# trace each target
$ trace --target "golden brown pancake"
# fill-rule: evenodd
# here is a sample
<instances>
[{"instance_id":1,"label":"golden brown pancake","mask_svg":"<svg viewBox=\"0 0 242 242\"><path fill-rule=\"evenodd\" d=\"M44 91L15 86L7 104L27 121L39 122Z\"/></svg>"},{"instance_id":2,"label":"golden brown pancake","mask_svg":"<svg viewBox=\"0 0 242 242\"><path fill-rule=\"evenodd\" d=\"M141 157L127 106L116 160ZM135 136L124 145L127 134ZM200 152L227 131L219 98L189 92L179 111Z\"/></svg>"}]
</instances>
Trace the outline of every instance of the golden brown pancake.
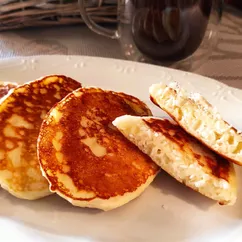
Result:
<instances>
[{"instance_id":1,"label":"golden brown pancake","mask_svg":"<svg viewBox=\"0 0 242 242\"><path fill-rule=\"evenodd\" d=\"M6 82L0 82L0 99L6 95L6 93L7 95L9 91L14 88L18 86L17 85L16 83Z\"/></svg>"},{"instance_id":2,"label":"golden brown pancake","mask_svg":"<svg viewBox=\"0 0 242 242\"><path fill-rule=\"evenodd\" d=\"M113 123L122 133L125 137L135 144L140 150L151 157L154 162L180 182L188 186L204 195L217 201L221 204L228 204L232 205L235 203L237 196L237 189L235 173L233 164L219 156L183 130L178 124L172 121L150 117L136 117L125 115L116 119Z\"/></svg>"},{"instance_id":3,"label":"golden brown pancake","mask_svg":"<svg viewBox=\"0 0 242 242\"><path fill-rule=\"evenodd\" d=\"M0 182L1 186L15 196L20 198L33 200L50 194L48 187L48 183L41 173L37 157L37 152L36 148L39 131L42 121L52 106L72 91L80 87L80 83L64 76L49 76L42 79L25 84L16 88L5 98L3 98L0 104Z\"/></svg>"},{"instance_id":4,"label":"golden brown pancake","mask_svg":"<svg viewBox=\"0 0 242 242\"><path fill-rule=\"evenodd\" d=\"M138 115L151 115L150 111L145 104L136 98L125 94L93 88L81 88L69 95L59 103L52 110L42 125L38 142L38 149L39 159L43 173L49 181L51 191L55 192L76 206L97 208L104 210L109 210L120 206L139 196L152 181L157 173L159 169L152 160L124 137L111 123L115 118L125 114Z\"/></svg>"}]
</instances>

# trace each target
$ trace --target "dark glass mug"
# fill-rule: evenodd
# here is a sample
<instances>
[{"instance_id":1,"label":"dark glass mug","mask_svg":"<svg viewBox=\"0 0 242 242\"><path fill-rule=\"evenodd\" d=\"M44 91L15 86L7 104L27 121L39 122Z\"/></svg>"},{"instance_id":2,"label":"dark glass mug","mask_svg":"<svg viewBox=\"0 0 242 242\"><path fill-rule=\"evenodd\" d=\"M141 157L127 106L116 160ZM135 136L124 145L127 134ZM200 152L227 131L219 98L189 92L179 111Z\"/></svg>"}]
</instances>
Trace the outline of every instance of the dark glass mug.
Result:
<instances>
[{"instance_id":1,"label":"dark glass mug","mask_svg":"<svg viewBox=\"0 0 242 242\"><path fill-rule=\"evenodd\" d=\"M118 0L118 29L113 31L102 27L94 23L88 14L85 9L85 0L79 0L80 9L82 17L89 28L95 32L102 35L119 40L125 56L129 60L146 62L165 65L183 69L191 69L198 68L208 57L217 43L218 37L218 27L221 19L223 2L222 0Z\"/></svg>"}]
</instances>

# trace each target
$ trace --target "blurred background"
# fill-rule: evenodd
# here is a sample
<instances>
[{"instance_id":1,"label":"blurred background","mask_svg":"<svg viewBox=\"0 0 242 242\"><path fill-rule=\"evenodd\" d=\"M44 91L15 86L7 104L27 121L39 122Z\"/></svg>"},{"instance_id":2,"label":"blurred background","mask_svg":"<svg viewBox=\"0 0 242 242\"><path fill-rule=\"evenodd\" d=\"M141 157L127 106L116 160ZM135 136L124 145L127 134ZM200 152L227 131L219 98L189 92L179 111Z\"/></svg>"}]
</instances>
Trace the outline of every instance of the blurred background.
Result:
<instances>
[{"instance_id":1,"label":"blurred background","mask_svg":"<svg viewBox=\"0 0 242 242\"><path fill-rule=\"evenodd\" d=\"M98 35L90 31L83 22L80 16L80 12L76 0L0 0L0 59L5 58L22 56L43 55L79 55L96 56L120 59L126 59L118 41ZM201 68L195 70L196 73L211 77L226 83L237 88L239 82L242 89L242 0L224 0L225 6L222 20L219 29L219 43L210 55L208 59ZM115 26L117 21L117 4L118 0L88 0L89 7L88 11L95 22L104 24L106 26L110 25ZM223 0L216 0L219 2Z\"/></svg>"},{"instance_id":2,"label":"blurred background","mask_svg":"<svg viewBox=\"0 0 242 242\"><path fill-rule=\"evenodd\" d=\"M225 0L225 3L227 3L237 8L242 9L242 1L240 0Z\"/></svg>"}]
</instances>

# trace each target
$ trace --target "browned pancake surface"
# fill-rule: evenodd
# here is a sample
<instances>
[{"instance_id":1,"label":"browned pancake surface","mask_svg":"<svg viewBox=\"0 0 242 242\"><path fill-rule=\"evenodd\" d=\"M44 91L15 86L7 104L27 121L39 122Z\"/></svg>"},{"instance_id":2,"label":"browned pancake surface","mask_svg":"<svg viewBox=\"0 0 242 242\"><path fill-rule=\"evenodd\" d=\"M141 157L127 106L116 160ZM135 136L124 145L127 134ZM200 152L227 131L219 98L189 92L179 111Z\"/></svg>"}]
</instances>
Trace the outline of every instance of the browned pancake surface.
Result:
<instances>
[{"instance_id":1,"label":"browned pancake surface","mask_svg":"<svg viewBox=\"0 0 242 242\"><path fill-rule=\"evenodd\" d=\"M197 160L199 165L209 170L209 172L218 178L221 178L227 181L229 181L230 168L231 166L229 162L225 159L219 156L207 148L201 143L183 130L179 125L168 120L153 119L143 120L150 128L156 132L161 133L168 139L177 144L177 145L182 152L187 153L193 154L194 158Z\"/></svg>"},{"instance_id":2,"label":"browned pancake surface","mask_svg":"<svg viewBox=\"0 0 242 242\"><path fill-rule=\"evenodd\" d=\"M57 105L46 121L42 126L38 145L40 162L53 191L58 191L65 196L75 200L91 200L96 198L107 199L129 192L133 192L140 186L145 183L148 178L156 173L159 169L151 160L148 156L144 155L137 147L130 142L112 125L112 121L117 117L125 114L145 116L151 114L146 105L137 99L128 95L94 88L88 88L86 89L80 89L71 94ZM78 192L80 196L73 195L73 191ZM52 115L59 114L55 117Z\"/></svg>"},{"instance_id":3,"label":"browned pancake surface","mask_svg":"<svg viewBox=\"0 0 242 242\"><path fill-rule=\"evenodd\" d=\"M64 76L49 76L37 81L32 82L18 87L1 103L0 108L0 177L2 186L17 196L31 199L39 196L34 193L48 188L48 184L44 177L41 174L37 157L37 139L42 121L45 117L47 112L59 101L72 91L82 86L80 83ZM28 192L30 193L24 197Z\"/></svg>"}]
</instances>

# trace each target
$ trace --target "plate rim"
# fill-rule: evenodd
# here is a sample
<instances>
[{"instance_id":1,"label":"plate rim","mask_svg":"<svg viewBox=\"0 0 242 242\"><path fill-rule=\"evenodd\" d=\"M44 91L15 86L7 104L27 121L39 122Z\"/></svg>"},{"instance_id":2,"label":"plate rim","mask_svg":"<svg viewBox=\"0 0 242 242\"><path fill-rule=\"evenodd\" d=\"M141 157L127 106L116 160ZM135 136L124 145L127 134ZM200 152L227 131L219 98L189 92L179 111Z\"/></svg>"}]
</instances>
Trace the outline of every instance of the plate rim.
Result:
<instances>
[{"instance_id":1,"label":"plate rim","mask_svg":"<svg viewBox=\"0 0 242 242\"><path fill-rule=\"evenodd\" d=\"M39 55L21 56L11 57L0 59L0 68L3 63L7 63L12 61L14 62L32 59L34 58L41 59L55 58L66 59L66 61L70 60L73 58L78 59L80 58L88 60L88 59L100 61L102 60L107 61L111 61L121 63L125 63L129 65L145 66L149 68L155 68L166 71L171 72L181 73L194 76L194 77L198 77L203 78L207 81L213 82L215 84L219 84L224 87L234 89L232 90L242 91L242 89L241 89L234 87L229 86L229 85L222 82L213 78L201 74L190 72L191 71L180 70L164 66L154 65L154 64L132 61L124 59L118 59L106 57L93 56L81 55L59 55L53 54L55 55Z\"/></svg>"}]
</instances>

